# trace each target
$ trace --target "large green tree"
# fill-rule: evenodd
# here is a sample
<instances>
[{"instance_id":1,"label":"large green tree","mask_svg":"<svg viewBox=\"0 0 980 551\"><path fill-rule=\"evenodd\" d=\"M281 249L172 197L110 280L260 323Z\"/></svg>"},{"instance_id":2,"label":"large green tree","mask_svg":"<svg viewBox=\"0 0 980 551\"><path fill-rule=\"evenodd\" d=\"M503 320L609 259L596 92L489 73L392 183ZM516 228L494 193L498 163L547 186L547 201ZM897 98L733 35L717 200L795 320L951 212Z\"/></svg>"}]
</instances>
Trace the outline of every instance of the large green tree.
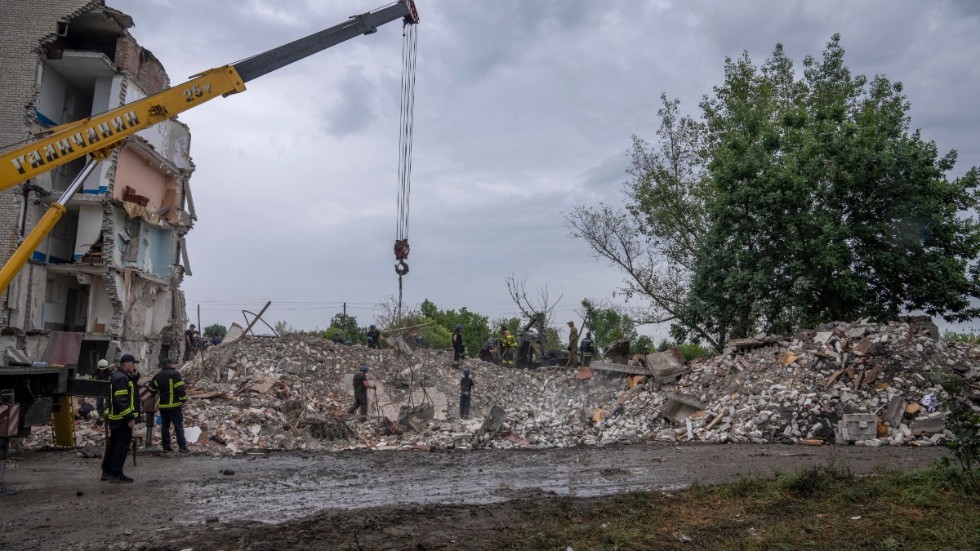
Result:
<instances>
[{"instance_id":1,"label":"large green tree","mask_svg":"<svg viewBox=\"0 0 980 551\"><path fill-rule=\"evenodd\" d=\"M709 138L705 149L714 193L707 203L707 232L696 255L687 303L680 317L684 326L706 329L720 342L762 330L782 333L828 320L847 320L867 316L884 320L916 309L954 321L970 320L980 312L969 300L980 297L980 273L975 262L980 248L980 229L973 214L978 202L978 169L952 180L946 176L955 163L956 151L940 155L935 144L910 129L909 106L900 86L879 75L870 82L864 76L853 76L845 64L839 36L832 37L821 59L805 58L800 79L780 45L760 68L745 55L725 62L725 81L701 105Z\"/></svg>"}]
</instances>

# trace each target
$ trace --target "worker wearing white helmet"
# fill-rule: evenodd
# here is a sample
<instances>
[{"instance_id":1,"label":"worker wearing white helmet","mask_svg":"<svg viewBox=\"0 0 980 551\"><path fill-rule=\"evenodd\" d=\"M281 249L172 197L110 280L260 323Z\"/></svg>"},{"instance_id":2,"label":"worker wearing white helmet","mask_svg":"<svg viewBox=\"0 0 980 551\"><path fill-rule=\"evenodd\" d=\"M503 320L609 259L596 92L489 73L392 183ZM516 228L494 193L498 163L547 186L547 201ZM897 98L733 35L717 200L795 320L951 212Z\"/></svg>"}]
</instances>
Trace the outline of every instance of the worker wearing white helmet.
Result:
<instances>
[{"instance_id":1,"label":"worker wearing white helmet","mask_svg":"<svg viewBox=\"0 0 980 551\"><path fill-rule=\"evenodd\" d=\"M102 359L98 361L97 368L98 368L93 378L97 380L109 382L112 374L107 360ZM96 400L96 408L98 416L98 424L102 424L104 420L104 415L107 398L107 396L98 396ZM106 388L106 393L108 393L108 384Z\"/></svg>"}]
</instances>

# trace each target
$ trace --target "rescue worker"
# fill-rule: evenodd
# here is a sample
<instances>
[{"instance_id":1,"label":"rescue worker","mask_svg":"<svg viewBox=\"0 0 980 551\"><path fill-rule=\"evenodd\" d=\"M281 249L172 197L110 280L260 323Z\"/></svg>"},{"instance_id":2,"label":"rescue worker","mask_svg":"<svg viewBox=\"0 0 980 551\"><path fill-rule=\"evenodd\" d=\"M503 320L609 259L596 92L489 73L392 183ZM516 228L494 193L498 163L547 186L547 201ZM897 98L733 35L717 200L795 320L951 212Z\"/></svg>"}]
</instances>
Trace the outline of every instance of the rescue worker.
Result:
<instances>
[{"instance_id":1,"label":"rescue worker","mask_svg":"<svg viewBox=\"0 0 980 551\"><path fill-rule=\"evenodd\" d=\"M93 378L96 380L109 382L112 376L112 372L109 368L108 360L102 359L98 361L97 370ZM96 408L98 416L98 424L101 425L104 421L104 416L108 398L105 396L99 396L96 400Z\"/></svg>"},{"instance_id":2,"label":"rescue worker","mask_svg":"<svg viewBox=\"0 0 980 551\"><path fill-rule=\"evenodd\" d=\"M136 366L137 360L131 354L125 354L120 359L120 367L112 374L109 406L106 416L109 422L110 432L102 465L102 475L101 480L116 483L130 483L134 480L123 473L123 468L132 439L133 428L140 413L136 386L139 376Z\"/></svg>"},{"instance_id":3,"label":"rescue worker","mask_svg":"<svg viewBox=\"0 0 980 551\"><path fill-rule=\"evenodd\" d=\"M516 340L506 326L501 326L500 330L501 338L501 356L502 364L506 366L514 366L514 361L513 357L517 344Z\"/></svg>"},{"instance_id":4,"label":"rescue worker","mask_svg":"<svg viewBox=\"0 0 980 551\"><path fill-rule=\"evenodd\" d=\"M367 393L368 389L375 388L373 382L369 381L367 377L369 369L367 365L360 366L359 371L353 378L354 396L355 400L354 403L348 411L348 414L352 414L360 408L360 421L367 421L368 401L368 397Z\"/></svg>"},{"instance_id":5,"label":"rescue worker","mask_svg":"<svg viewBox=\"0 0 980 551\"><path fill-rule=\"evenodd\" d=\"M200 334L197 330L195 324L190 324L188 330L186 330L184 336L185 344L183 360L188 361L191 357L197 345Z\"/></svg>"},{"instance_id":6,"label":"rescue worker","mask_svg":"<svg viewBox=\"0 0 980 551\"><path fill-rule=\"evenodd\" d=\"M573 321L569 321L568 324L570 333L569 334L569 339L568 350L569 354L566 366L572 368L578 366L578 345L579 335L577 330Z\"/></svg>"},{"instance_id":7,"label":"rescue worker","mask_svg":"<svg viewBox=\"0 0 980 551\"><path fill-rule=\"evenodd\" d=\"M459 361L463 359L464 353L464 347L462 333L462 324L456 324L455 329L452 335L452 343L454 354L453 360L454 364L454 368L458 366Z\"/></svg>"},{"instance_id":8,"label":"rescue worker","mask_svg":"<svg viewBox=\"0 0 980 551\"><path fill-rule=\"evenodd\" d=\"M463 372L463 376L460 381L460 415L461 419L468 419L471 402L471 394L474 383L470 376L470 368L464 368Z\"/></svg>"},{"instance_id":9,"label":"rescue worker","mask_svg":"<svg viewBox=\"0 0 980 551\"><path fill-rule=\"evenodd\" d=\"M179 371L176 370L173 359L166 358L161 361L161 371L154 376L148 387L149 391L159 397L158 407L161 419L161 444L164 452L171 452L170 424L173 424L176 435L179 453L189 453L184 432L182 406L187 400L186 386Z\"/></svg>"},{"instance_id":10,"label":"rescue worker","mask_svg":"<svg viewBox=\"0 0 980 551\"><path fill-rule=\"evenodd\" d=\"M594 353L594 345L591 332L587 332L585 338L581 341L580 350L582 354L582 363L586 366L590 366L592 357Z\"/></svg>"},{"instance_id":11,"label":"rescue worker","mask_svg":"<svg viewBox=\"0 0 980 551\"><path fill-rule=\"evenodd\" d=\"M367 343L369 348L379 348L380 344L381 332L372 323L369 327L367 334Z\"/></svg>"}]
</instances>

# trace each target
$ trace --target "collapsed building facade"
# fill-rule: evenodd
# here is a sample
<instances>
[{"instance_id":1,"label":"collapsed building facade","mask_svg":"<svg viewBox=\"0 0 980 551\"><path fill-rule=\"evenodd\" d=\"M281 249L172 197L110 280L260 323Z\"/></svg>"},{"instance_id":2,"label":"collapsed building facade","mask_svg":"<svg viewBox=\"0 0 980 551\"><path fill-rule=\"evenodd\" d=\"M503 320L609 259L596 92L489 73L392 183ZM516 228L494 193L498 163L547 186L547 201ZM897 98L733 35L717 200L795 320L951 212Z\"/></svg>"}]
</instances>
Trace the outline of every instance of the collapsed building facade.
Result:
<instances>
[{"instance_id":1,"label":"collapsed building facade","mask_svg":"<svg viewBox=\"0 0 980 551\"><path fill-rule=\"evenodd\" d=\"M185 300L179 288L185 274L190 275L184 240L195 219L188 183L194 168L189 152L191 135L187 126L171 118L127 139L86 178L80 192L66 205L68 210L0 298L0 350L21 350L31 361L77 358L80 373L91 372L100 358L112 360L123 350L156 365L158 358L178 354L185 317ZM132 18L105 5L104 0L68 0L64 1L24 0L0 3L0 20L5 27L0 34L0 149L23 142L54 126L82 119L153 94L169 87L169 79L161 63L131 36ZM82 170L85 160L77 160L0 193L0 258L6 260L47 209Z\"/></svg>"}]
</instances>

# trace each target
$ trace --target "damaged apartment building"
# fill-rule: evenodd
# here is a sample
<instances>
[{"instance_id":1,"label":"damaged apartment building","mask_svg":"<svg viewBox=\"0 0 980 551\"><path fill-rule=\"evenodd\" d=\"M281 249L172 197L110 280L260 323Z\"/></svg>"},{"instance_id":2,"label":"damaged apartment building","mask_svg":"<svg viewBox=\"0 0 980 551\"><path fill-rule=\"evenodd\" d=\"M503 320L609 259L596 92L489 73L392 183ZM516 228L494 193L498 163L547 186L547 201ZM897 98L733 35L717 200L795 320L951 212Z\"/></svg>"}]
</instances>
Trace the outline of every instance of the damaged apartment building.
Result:
<instances>
[{"instance_id":1,"label":"damaged apartment building","mask_svg":"<svg viewBox=\"0 0 980 551\"><path fill-rule=\"evenodd\" d=\"M131 353L155 367L159 358L180 353L186 306L179 286L185 274L190 275L183 239L195 220L188 182L194 168L189 154L190 134L187 126L171 118L127 139L98 165L68 204L67 211L0 298L0 348L9 363L19 349L21 359L65 364L76 358L80 373L91 373L99 359L116 360L121 353ZM0 150L19 144L56 125L83 119L158 92L170 86L162 64L129 34L133 19L99 1L2 0L0 6ZM84 167L84 159L75 160L0 193L0 257L5 262L27 234Z\"/></svg>"}]
</instances>

